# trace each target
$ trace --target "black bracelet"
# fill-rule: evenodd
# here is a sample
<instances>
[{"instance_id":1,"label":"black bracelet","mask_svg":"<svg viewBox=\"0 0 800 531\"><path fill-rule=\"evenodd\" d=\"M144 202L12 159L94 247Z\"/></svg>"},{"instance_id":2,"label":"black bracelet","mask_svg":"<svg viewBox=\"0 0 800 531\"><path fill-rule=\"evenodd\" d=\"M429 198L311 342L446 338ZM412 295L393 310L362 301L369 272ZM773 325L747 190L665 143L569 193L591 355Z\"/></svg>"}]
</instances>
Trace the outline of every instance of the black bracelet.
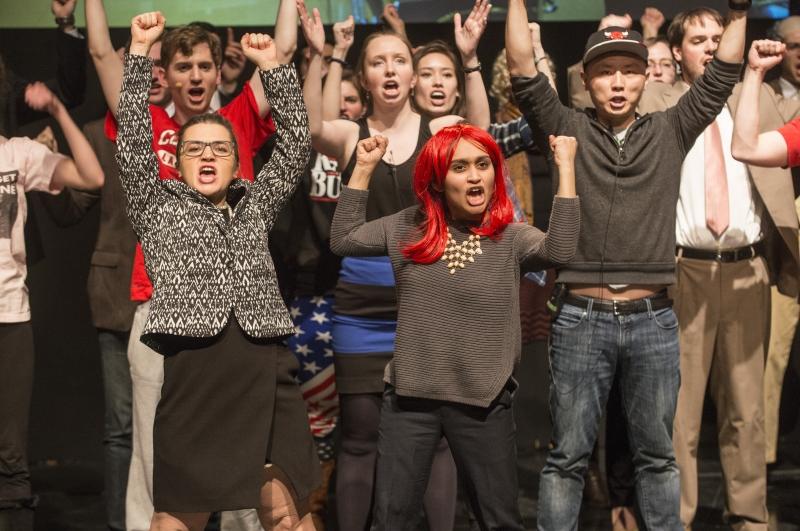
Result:
<instances>
[{"instance_id":1,"label":"black bracelet","mask_svg":"<svg viewBox=\"0 0 800 531\"><path fill-rule=\"evenodd\" d=\"M334 57L330 57L328 62L336 63L340 64L343 68L349 69L350 65L343 59L338 58Z\"/></svg>"},{"instance_id":2,"label":"black bracelet","mask_svg":"<svg viewBox=\"0 0 800 531\"><path fill-rule=\"evenodd\" d=\"M746 11L750 8L752 4L752 0L729 0L728 5L731 10Z\"/></svg>"},{"instance_id":3,"label":"black bracelet","mask_svg":"<svg viewBox=\"0 0 800 531\"><path fill-rule=\"evenodd\" d=\"M480 72L482 68L480 61L477 65L478 66L470 67L464 67L463 69L463 73L465 74L469 74L475 72Z\"/></svg>"},{"instance_id":4,"label":"black bracelet","mask_svg":"<svg viewBox=\"0 0 800 531\"><path fill-rule=\"evenodd\" d=\"M549 59L549 55L545 54L544 55L535 60L534 62L535 68L536 66L538 70L538 64L543 60Z\"/></svg>"},{"instance_id":5,"label":"black bracelet","mask_svg":"<svg viewBox=\"0 0 800 531\"><path fill-rule=\"evenodd\" d=\"M55 17L55 21L59 28L70 26L74 26L75 22L75 18L73 14L71 14L66 17Z\"/></svg>"}]
</instances>

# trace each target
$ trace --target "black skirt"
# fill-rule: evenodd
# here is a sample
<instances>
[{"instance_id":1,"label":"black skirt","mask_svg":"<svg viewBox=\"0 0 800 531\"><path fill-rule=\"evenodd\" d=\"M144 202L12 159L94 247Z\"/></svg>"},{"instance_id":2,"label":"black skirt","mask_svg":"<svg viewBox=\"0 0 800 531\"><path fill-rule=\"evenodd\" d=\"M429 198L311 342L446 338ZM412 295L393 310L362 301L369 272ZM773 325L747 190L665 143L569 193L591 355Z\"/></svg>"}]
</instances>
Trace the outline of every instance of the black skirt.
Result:
<instances>
[{"instance_id":1,"label":"black skirt","mask_svg":"<svg viewBox=\"0 0 800 531\"><path fill-rule=\"evenodd\" d=\"M206 512L259 507L266 462L278 466L288 477L298 499L305 499L320 481L320 468L309 426L305 404L294 378L299 363L281 342L261 342L248 338L233 317L219 336L193 345L165 358L162 392L154 421L154 505L157 512Z\"/></svg>"},{"instance_id":2,"label":"black skirt","mask_svg":"<svg viewBox=\"0 0 800 531\"><path fill-rule=\"evenodd\" d=\"M383 379L386 366L391 360L391 355L379 354L336 354L334 358L337 390L338 394L382 394L386 385Z\"/></svg>"}]
</instances>

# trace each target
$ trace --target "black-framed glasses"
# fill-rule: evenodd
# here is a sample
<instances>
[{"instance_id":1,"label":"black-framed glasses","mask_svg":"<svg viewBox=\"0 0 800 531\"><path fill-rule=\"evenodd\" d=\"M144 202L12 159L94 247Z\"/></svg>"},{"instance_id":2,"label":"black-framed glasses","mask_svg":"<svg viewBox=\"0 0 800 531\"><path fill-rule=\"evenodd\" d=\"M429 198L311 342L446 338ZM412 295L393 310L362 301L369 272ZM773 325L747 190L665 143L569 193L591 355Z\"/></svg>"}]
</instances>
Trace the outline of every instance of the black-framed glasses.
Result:
<instances>
[{"instance_id":1,"label":"black-framed glasses","mask_svg":"<svg viewBox=\"0 0 800 531\"><path fill-rule=\"evenodd\" d=\"M219 157L229 157L233 152L233 143L230 141L215 141L207 142L191 140L187 140L182 143L181 152L184 156L191 157L198 157L203 154L207 146L210 147L213 154Z\"/></svg>"}]
</instances>

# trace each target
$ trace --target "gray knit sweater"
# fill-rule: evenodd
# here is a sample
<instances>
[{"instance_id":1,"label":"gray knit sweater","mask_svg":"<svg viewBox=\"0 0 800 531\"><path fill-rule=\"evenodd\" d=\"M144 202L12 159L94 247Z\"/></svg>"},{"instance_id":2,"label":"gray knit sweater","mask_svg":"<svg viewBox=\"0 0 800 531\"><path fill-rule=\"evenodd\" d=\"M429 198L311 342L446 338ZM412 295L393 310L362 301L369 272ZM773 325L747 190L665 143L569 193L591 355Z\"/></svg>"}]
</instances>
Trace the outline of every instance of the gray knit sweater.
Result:
<instances>
[{"instance_id":1,"label":"gray knit sweater","mask_svg":"<svg viewBox=\"0 0 800 531\"><path fill-rule=\"evenodd\" d=\"M527 224L511 224L496 238L480 237L481 252L452 275L442 260L428 265L418 264L406 258L400 249L418 237L419 211L417 205L391 215L366 223L367 192L344 187L340 197L331 228L331 249L341 256L389 256L395 273L398 304L398 323L393 360L386 367L384 380L394 386L399 395L454 402L485 407L499 394L510 377L519 359L521 350L518 293L521 270L536 270L567 262L574 256L580 221L580 200L556 197L547 235ZM460 245L471 235L467 226L451 223L450 232Z\"/></svg>"},{"instance_id":2,"label":"gray knit sweater","mask_svg":"<svg viewBox=\"0 0 800 531\"><path fill-rule=\"evenodd\" d=\"M596 118L594 112L577 111L563 106L544 75L512 78L514 97L532 129L536 143L544 153L550 153L546 135L565 135L577 137L578 147L575 163L577 194L584 198L579 243L574 260L559 272L559 282L588 284L672 284L675 279L675 222L682 162L697 138L719 113L739 78L741 64L730 64L714 59L677 105L664 112L651 113L639 118L628 130L623 145L618 145L614 137Z\"/></svg>"}]
</instances>

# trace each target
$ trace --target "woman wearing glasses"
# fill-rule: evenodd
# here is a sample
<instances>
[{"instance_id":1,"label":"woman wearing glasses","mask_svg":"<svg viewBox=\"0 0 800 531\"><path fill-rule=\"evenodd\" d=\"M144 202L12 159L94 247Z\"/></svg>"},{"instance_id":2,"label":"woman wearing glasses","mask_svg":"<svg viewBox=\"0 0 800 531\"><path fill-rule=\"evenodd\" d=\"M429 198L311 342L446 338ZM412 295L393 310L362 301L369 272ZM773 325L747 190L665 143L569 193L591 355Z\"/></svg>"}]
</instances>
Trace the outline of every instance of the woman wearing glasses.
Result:
<instances>
[{"instance_id":1,"label":"woman wearing glasses","mask_svg":"<svg viewBox=\"0 0 800 531\"><path fill-rule=\"evenodd\" d=\"M130 220L141 242L154 290L149 315L141 340L164 356L164 383L154 422L154 514L150 529L203 529L211 511L257 507L263 527L314 529L302 501L317 484L319 468L300 392L292 376L298 365L281 341L295 330L278 290L274 268L267 246L267 235L278 211L295 189L310 151L307 119L294 68L277 64L274 45L268 36L252 34L243 39L244 54L258 65L276 127L277 143L272 157L253 183L236 178L239 164L236 138L228 121L216 114L203 114L188 120L178 133L177 166L182 180L158 180L158 162L150 144L152 125L146 102L152 74L148 50L164 29L164 18L158 12L136 16L131 24L132 44L125 61L125 75L119 106L118 157Z\"/></svg>"}]
</instances>

